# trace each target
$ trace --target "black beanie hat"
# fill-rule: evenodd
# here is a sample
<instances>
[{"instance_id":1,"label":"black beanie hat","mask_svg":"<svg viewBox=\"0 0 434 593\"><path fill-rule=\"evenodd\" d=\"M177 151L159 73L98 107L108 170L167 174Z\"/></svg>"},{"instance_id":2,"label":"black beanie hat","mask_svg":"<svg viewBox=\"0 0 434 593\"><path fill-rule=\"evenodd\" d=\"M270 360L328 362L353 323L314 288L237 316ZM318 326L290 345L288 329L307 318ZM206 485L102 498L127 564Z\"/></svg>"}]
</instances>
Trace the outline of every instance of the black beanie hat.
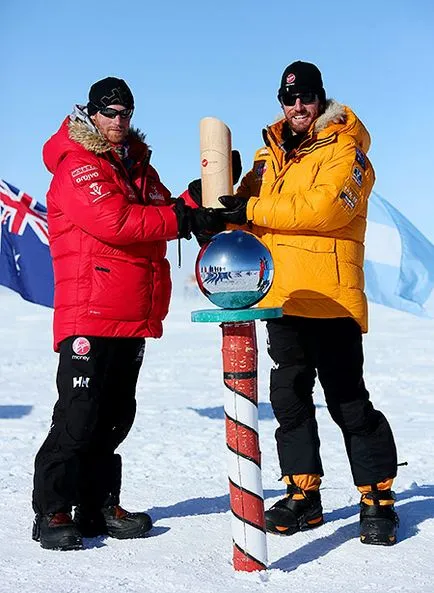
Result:
<instances>
[{"instance_id":1,"label":"black beanie hat","mask_svg":"<svg viewBox=\"0 0 434 593\"><path fill-rule=\"evenodd\" d=\"M296 61L285 68L281 80L280 87L278 93L278 100L285 93L290 93L315 92L318 96L321 103L325 103L326 97L320 70L313 64L308 62Z\"/></svg>"},{"instance_id":2,"label":"black beanie hat","mask_svg":"<svg viewBox=\"0 0 434 593\"><path fill-rule=\"evenodd\" d=\"M98 111L107 107L110 105L121 105L128 109L134 109L134 99L131 90L123 79L112 77L108 77L99 81L98 81L91 86L89 93L89 101L87 107L89 115L93 115Z\"/></svg>"}]
</instances>

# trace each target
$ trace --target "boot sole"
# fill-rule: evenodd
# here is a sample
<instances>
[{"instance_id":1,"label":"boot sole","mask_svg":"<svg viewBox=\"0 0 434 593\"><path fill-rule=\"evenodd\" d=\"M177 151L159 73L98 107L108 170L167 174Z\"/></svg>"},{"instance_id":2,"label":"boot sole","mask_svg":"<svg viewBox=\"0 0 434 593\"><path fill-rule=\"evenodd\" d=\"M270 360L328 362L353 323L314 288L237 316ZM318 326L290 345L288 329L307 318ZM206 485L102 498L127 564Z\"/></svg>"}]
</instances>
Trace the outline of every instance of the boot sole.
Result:
<instances>
[{"instance_id":1,"label":"boot sole","mask_svg":"<svg viewBox=\"0 0 434 593\"><path fill-rule=\"evenodd\" d=\"M313 524L303 523L303 525L295 527L287 527L283 526L279 529L277 525L266 522L266 531L269 533L286 537L300 532L307 531L314 529L324 524L324 520L322 517L321 520Z\"/></svg>"},{"instance_id":2,"label":"boot sole","mask_svg":"<svg viewBox=\"0 0 434 593\"><path fill-rule=\"evenodd\" d=\"M43 549L59 551L68 551L79 550L83 549L83 543L81 539L75 538L73 539L69 538L65 538L60 541L54 542L40 541L40 544Z\"/></svg>"},{"instance_id":3,"label":"boot sole","mask_svg":"<svg viewBox=\"0 0 434 593\"><path fill-rule=\"evenodd\" d=\"M111 530L109 527L107 530L107 535L115 539L136 539L145 537L149 532L152 528L152 524L151 526L144 526L140 530L135 527L129 530L124 528L121 530Z\"/></svg>"},{"instance_id":4,"label":"boot sole","mask_svg":"<svg viewBox=\"0 0 434 593\"><path fill-rule=\"evenodd\" d=\"M368 535L361 535L360 538L361 543L370 545L374 545L391 546L396 544L397 540L396 536L386 536L378 534L372 534Z\"/></svg>"}]
</instances>

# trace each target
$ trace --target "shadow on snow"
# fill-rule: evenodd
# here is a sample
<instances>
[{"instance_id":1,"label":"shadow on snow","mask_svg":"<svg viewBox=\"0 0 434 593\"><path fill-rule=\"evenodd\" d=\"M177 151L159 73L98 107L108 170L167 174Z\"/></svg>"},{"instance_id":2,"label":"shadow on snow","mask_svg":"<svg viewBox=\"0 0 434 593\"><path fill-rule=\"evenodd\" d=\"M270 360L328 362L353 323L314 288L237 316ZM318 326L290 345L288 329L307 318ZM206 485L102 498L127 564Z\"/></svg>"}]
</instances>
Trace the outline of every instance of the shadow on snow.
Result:
<instances>
[{"instance_id":1,"label":"shadow on snow","mask_svg":"<svg viewBox=\"0 0 434 593\"><path fill-rule=\"evenodd\" d=\"M271 564L269 568L276 568L288 572L293 571L301 565L319 559L351 539L358 538L359 534L358 530L359 524L358 515L359 511L359 504L334 510L329 513L325 513L324 518L326 523L338 520L346 519L354 515L357 515L357 520L349 524L340 527L330 535L316 539ZM413 484L409 489L397 494L397 509L400 519L400 525L398 531L398 543L414 536L419 532L418 525L427 519L434 518L434 485L421 485ZM401 502L415 497L422 497L424 499L403 503ZM321 534L321 527L315 533Z\"/></svg>"},{"instance_id":2,"label":"shadow on snow","mask_svg":"<svg viewBox=\"0 0 434 593\"><path fill-rule=\"evenodd\" d=\"M338 528L330 535L321 537L321 528L314 531L319 537L273 563L268 567L290 572L301 565L317 560L352 539L358 538L358 521L359 505L355 504L337 509L324 514L325 523L347 519L353 516L357 517L356 521ZM400 525L398 533L398 543L414 536L419 532L418 526L427 519L434 518L434 485L421 485L413 484L409 489L397 494L397 508L400 518ZM230 507L228 494L211 498L202 497L189 499L166 507L154 507L148 511L155 521L171 517L185 517L229 512ZM282 488L278 490L264 490L264 499L277 497L283 494ZM417 497L422 499L403 503L403 501Z\"/></svg>"},{"instance_id":3,"label":"shadow on snow","mask_svg":"<svg viewBox=\"0 0 434 593\"><path fill-rule=\"evenodd\" d=\"M33 405L0 405L0 419L17 419L21 418L30 414L33 408Z\"/></svg>"},{"instance_id":4,"label":"shadow on snow","mask_svg":"<svg viewBox=\"0 0 434 593\"><path fill-rule=\"evenodd\" d=\"M91 538L83 538L84 542L84 548L86 549L103 548L108 544L104 543L109 536L105 535ZM170 529L169 527L157 526L153 526L151 530L143 537L137 539L147 539L161 535L169 531Z\"/></svg>"}]
</instances>

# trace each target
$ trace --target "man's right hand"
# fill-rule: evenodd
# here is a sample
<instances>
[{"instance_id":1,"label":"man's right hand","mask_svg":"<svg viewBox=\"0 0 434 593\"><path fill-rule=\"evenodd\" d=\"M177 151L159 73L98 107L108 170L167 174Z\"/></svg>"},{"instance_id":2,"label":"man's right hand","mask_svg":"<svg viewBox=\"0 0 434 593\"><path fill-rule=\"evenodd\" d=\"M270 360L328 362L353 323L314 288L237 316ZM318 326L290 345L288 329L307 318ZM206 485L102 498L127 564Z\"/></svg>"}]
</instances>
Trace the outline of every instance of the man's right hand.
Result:
<instances>
[{"instance_id":1,"label":"man's right hand","mask_svg":"<svg viewBox=\"0 0 434 593\"><path fill-rule=\"evenodd\" d=\"M190 239L192 234L196 235L199 245L209 241L212 236L217 233L225 230L226 226L221 214L221 209L205 208L201 207L197 208L192 208L186 205L182 198L178 198L175 203L174 208L178 223L178 237L183 238Z\"/></svg>"}]
</instances>

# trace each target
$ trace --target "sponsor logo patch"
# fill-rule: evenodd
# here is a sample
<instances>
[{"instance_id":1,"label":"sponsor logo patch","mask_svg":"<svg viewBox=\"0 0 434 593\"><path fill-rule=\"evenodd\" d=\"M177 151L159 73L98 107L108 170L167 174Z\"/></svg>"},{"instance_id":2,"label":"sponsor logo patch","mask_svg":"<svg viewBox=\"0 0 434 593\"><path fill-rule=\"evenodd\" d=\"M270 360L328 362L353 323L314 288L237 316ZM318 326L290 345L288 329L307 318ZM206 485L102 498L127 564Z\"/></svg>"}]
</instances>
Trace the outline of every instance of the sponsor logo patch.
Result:
<instances>
[{"instance_id":1,"label":"sponsor logo patch","mask_svg":"<svg viewBox=\"0 0 434 593\"><path fill-rule=\"evenodd\" d=\"M158 190L155 185L152 185L148 194L148 198L153 201L156 202L164 202L164 197Z\"/></svg>"},{"instance_id":2,"label":"sponsor logo patch","mask_svg":"<svg viewBox=\"0 0 434 593\"><path fill-rule=\"evenodd\" d=\"M112 194L110 193L112 192L103 192L102 184L99 184L95 182L94 182L89 185L90 189L90 194L95 197L95 199L91 201L94 203L105 197Z\"/></svg>"},{"instance_id":3,"label":"sponsor logo patch","mask_svg":"<svg viewBox=\"0 0 434 593\"><path fill-rule=\"evenodd\" d=\"M257 178L262 178L264 175L267 169L266 163L265 162L261 162L257 164L254 171Z\"/></svg>"},{"instance_id":4,"label":"sponsor logo patch","mask_svg":"<svg viewBox=\"0 0 434 593\"><path fill-rule=\"evenodd\" d=\"M91 348L91 347L90 343L88 339L84 337L79 337L74 340L74 341L72 345L72 349L74 353L78 355L83 356L88 354Z\"/></svg>"},{"instance_id":5,"label":"sponsor logo patch","mask_svg":"<svg viewBox=\"0 0 434 593\"><path fill-rule=\"evenodd\" d=\"M93 171L97 171L97 168L93 165L86 165L76 169L71 172L71 177L75 178L81 175L92 172Z\"/></svg>"},{"instance_id":6,"label":"sponsor logo patch","mask_svg":"<svg viewBox=\"0 0 434 593\"><path fill-rule=\"evenodd\" d=\"M75 182L79 184L83 182L90 181L93 179L97 178L99 177L99 173L96 171L94 171L94 172L82 175L81 176L76 178L75 181Z\"/></svg>"},{"instance_id":7,"label":"sponsor logo patch","mask_svg":"<svg viewBox=\"0 0 434 593\"><path fill-rule=\"evenodd\" d=\"M351 189L352 188L347 185L346 185L340 195L340 197L343 201L346 208L354 209L358 201L359 197L356 193L356 192Z\"/></svg>"},{"instance_id":8,"label":"sponsor logo patch","mask_svg":"<svg viewBox=\"0 0 434 593\"><path fill-rule=\"evenodd\" d=\"M346 192L342 191L340 195L340 197L344 202L347 208L353 209L355 206L355 205L348 194Z\"/></svg>"},{"instance_id":9,"label":"sponsor logo patch","mask_svg":"<svg viewBox=\"0 0 434 593\"><path fill-rule=\"evenodd\" d=\"M357 163L361 166L363 170L366 170L366 157L362 150L358 148L356 148L356 159Z\"/></svg>"},{"instance_id":10,"label":"sponsor logo patch","mask_svg":"<svg viewBox=\"0 0 434 593\"><path fill-rule=\"evenodd\" d=\"M295 74L291 73L289 73L286 78L286 82L287 84L291 84L295 81L296 77Z\"/></svg>"},{"instance_id":11,"label":"sponsor logo patch","mask_svg":"<svg viewBox=\"0 0 434 593\"><path fill-rule=\"evenodd\" d=\"M91 191L89 192L93 195L97 196L101 196L102 194L102 185L100 185L95 182L94 182L90 184Z\"/></svg>"},{"instance_id":12,"label":"sponsor logo patch","mask_svg":"<svg viewBox=\"0 0 434 593\"><path fill-rule=\"evenodd\" d=\"M352 177L359 187L361 187L363 183L363 174L361 170L357 167L354 167L352 174Z\"/></svg>"},{"instance_id":13,"label":"sponsor logo patch","mask_svg":"<svg viewBox=\"0 0 434 593\"><path fill-rule=\"evenodd\" d=\"M85 377L81 376L79 377L73 377L72 381L73 383L73 388L83 388L81 387L88 388L89 386L90 377Z\"/></svg>"}]
</instances>

